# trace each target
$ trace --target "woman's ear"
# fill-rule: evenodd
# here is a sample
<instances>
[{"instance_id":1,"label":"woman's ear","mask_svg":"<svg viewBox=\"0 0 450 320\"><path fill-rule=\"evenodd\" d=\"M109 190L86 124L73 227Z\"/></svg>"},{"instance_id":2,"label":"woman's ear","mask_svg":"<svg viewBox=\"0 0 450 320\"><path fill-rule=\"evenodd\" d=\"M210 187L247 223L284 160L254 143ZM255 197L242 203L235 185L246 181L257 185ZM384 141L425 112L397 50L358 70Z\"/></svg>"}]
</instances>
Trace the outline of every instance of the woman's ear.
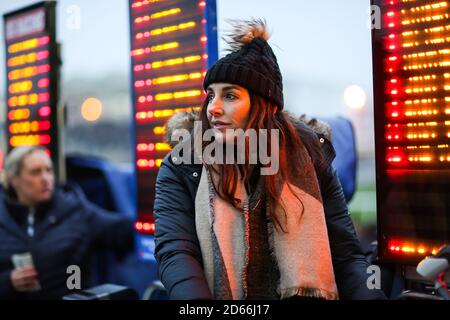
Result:
<instances>
[{"instance_id":1,"label":"woman's ear","mask_svg":"<svg viewBox=\"0 0 450 320\"><path fill-rule=\"evenodd\" d=\"M277 112L278 108L279 107L275 106L273 111L273 115L274 114Z\"/></svg>"}]
</instances>

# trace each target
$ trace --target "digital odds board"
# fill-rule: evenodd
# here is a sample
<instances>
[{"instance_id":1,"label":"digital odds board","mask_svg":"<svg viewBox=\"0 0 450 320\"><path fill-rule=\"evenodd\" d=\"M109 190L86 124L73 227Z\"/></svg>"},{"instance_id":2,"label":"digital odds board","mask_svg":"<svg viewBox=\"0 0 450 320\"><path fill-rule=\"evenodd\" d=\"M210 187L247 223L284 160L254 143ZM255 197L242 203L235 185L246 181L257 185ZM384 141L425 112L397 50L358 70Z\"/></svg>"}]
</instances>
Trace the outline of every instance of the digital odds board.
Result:
<instances>
[{"instance_id":1,"label":"digital odds board","mask_svg":"<svg viewBox=\"0 0 450 320\"><path fill-rule=\"evenodd\" d=\"M449 243L450 237L450 38L450 3L445 1L398 0L374 0L372 9L379 13L380 24L372 32L374 92L378 232L379 253L382 260L415 264L425 256L435 254L441 246Z\"/></svg>"},{"instance_id":2,"label":"digital odds board","mask_svg":"<svg viewBox=\"0 0 450 320\"><path fill-rule=\"evenodd\" d=\"M137 184L137 200L138 220L135 226L138 232L152 234L154 230L153 207L157 174L163 158L171 150L165 139L165 124L169 118L177 112L186 110L199 109L205 97L202 87L203 79L209 65L217 60L216 1L180 0L130 0L131 71L133 110L135 161Z\"/></svg>"},{"instance_id":3,"label":"digital odds board","mask_svg":"<svg viewBox=\"0 0 450 320\"><path fill-rule=\"evenodd\" d=\"M38 145L44 147L51 156L55 164L58 164L58 130L57 126L58 76L58 69L59 65L55 35L55 1L48 1L39 3L4 15L4 29L6 69L7 142L9 151L16 147Z\"/></svg>"}]
</instances>

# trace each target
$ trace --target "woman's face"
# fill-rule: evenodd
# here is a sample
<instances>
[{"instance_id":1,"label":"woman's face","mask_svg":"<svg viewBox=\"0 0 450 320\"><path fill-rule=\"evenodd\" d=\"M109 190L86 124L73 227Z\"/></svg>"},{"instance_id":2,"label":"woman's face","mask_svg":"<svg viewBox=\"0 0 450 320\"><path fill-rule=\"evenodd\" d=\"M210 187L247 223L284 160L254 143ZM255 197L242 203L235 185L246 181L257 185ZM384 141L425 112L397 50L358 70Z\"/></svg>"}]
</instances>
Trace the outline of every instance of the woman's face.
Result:
<instances>
[{"instance_id":1,"label":"woman's face","mask_svg":"<svg viewBox=\"0 0 450 320\"><path fill-rule=\"evenodd\" d=\"M216 139L229 143L232 136L226 136L226 129L245 129L249 118L250 108L250 98L248 90L240 86L228 83L213 83L207 89L207 97L208 103L206 112L209 124L213 129L217 129L215 135Z\"/></svg>"}]
</instances>

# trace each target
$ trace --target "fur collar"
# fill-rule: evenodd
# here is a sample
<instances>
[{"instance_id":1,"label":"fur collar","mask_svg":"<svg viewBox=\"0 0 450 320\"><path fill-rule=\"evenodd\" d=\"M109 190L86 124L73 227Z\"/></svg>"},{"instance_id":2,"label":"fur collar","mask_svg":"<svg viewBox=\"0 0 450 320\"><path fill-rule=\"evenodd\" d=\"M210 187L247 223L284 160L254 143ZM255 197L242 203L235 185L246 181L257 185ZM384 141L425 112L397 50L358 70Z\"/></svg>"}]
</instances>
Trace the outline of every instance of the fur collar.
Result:
<instances>
[{"instance_id":1,"label":"fur collar","mask_svg":"<svg viewBox=\"0 0 450 320\"><path fill-rule=\"evenodd\" d=\"M194 121L199 120L199 111L195 110L190 111L183 111L179 112L174 115L167 121L166 126L166 140L173 148L176 144L176 142L171 143L170 138L175 130L185 129L191 132L194 125ZM297 127L307 127L314 132L324 135L331 142L332 136L331 127L326 123L316 118L309 117L304 114L299 117L293 114L283 110L293 121Z\"/></svg>"}]
</instances>

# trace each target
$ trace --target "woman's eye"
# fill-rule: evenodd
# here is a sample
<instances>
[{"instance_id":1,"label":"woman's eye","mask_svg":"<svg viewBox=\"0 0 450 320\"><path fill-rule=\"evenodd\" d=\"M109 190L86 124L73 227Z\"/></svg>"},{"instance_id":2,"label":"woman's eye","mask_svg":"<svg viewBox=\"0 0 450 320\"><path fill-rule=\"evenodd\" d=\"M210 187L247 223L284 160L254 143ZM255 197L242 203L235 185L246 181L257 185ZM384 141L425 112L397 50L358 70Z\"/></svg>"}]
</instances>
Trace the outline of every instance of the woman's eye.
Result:
<instances>
[{"instance_id":1,"label":"woman's eye","mask_svg":"<svg viewBox=\"0 0 450 320\"><path fill-rule=\"evenodd\" d=\"M226 99L230 100L234 100L238 98L233 94L227 94L226 97Z\"/></svg>"},{"instance_id":2,"label":"woman's eye","mask_svg":"<svg viewBox=\"0 0 450 320\"><path fill-rule=\"evenodd\" d=\"M208 102L209 104L213 99L214 98L212 94L208 94L210 95L207 95L206 99Z\"/></svg>"}]
</instances>

